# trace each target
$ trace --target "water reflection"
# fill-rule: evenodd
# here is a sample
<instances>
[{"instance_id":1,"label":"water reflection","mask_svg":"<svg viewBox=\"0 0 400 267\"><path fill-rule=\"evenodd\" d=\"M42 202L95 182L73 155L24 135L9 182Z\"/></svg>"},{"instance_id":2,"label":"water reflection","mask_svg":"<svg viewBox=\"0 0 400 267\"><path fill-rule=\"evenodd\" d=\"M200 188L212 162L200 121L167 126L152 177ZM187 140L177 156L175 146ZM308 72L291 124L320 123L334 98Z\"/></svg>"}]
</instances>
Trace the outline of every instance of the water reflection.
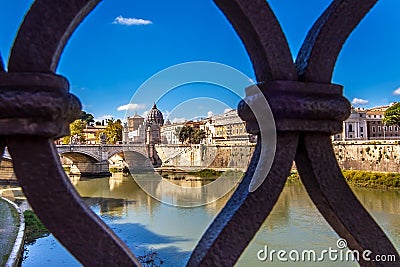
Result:
<instances>
[{"instance_id":1,"label":"water reflection","mask_svg":"<svg viewBox=\"0 0 400 267\"><path fill-rule=\"evenodd\" d=\"M148 173L134 174L135 182L139 185L142 190L156 199L164 203L175 206L186 207L194 207L204 205L212 202L224 196L235 187L236 187L244 174L241 172L227 172L221 175L215 180L210 183L209 181L202 181L202 177L197 177L191 181L183 180L173 183L170 180L162 178L158 173L150 172L146 172Z\"/></svg>"},{"instance_id":2,"label":"water reflection","mask_svg":"<svg viewBox=\"0 0 400 267\"><path fill-rule=\"evenodd\" d=\"M187 261L191 252L199 239L212 220L225 204L229 197L228 195L208 205L192 208L173 207L162 203L154 199L142 191L132 178L117 174L110 178L94 179L75 179L76 188L86 202L127 244L139 256L152 249L158 252L164 262L163 266L183 266ZM256 253L267 244L272 249L298 250L313 249L320 251L329 247L335 248L338 237L313 205L302 185L300 183L286 185L276 205L268 218L241 257L236 266L265 266L271 262L258 262ZM377 190L362 188L353 188L356 195L382 227L399 250L400 247L400 191ZM78 262L55 241L54 237L50 236L38 240L34 245L29 246L23 266L79 266ZM340 263L324 262L323 266L359 266L355 263ZM273 262L273 266L286 265L286 263ZM296 266L311 266L306 263L296 263ZM173 192L163 192L168 195ZM174 198L181 198L179 194Z\"/></svg>"},{"instance_id":3,"label":"water reflection","mask_svg":"<svg viewBox=\"0 0 400 267\"><path fill-rule=\"evenodd\" d=\"M267 245L269 249L290 251L295 250L299 251L310 250L321 251L330 247L337 249L336 242L339 238L315 207L301 183L286 185L277 203L259 231L238 261L237 266L253 266L264 266L272 263L257 261L257 252L262 249ZM398 204L400 200L400 196L398 191L379 190L363 188L352 188L354 192L361 202L385 231L395 246L400 249L400 207ZM310 263L304 262L278 262L276 260L271 264L274 266L284 266L288 265L305 266L310 266ZM323 266L359 266L354 262L336 262L324 261Z\"/></svg>"}]
</instances>

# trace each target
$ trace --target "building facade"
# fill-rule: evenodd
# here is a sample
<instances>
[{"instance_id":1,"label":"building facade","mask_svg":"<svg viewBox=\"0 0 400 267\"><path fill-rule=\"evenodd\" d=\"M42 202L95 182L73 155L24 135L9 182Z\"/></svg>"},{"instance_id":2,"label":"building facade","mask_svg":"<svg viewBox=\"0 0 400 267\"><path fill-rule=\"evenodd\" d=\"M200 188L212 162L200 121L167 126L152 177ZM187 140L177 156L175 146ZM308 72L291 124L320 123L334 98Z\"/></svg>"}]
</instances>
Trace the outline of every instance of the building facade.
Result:
<instances>
[{"instance_id":1,"label":"building facade","mask_svg":"<svg viewBox=\"0 0 400 267\"><path fill-rule=\"evenodd\" d=\"M187 122L171 123L168 119L167 121L163 127L161 127L161 133L160 131L161 137L161 143L164 144L170 144L175 145L180 144L179 137L178 139L177 133L185 124Z\"/></svg>"},{"instance_id":2,"label":"building facade","mask_svg":"<svg viewBox=\"0 0 400 267\"><path fill-rule=\"evenodd\" d=\"M370 140L396 140L400 139L400 128L397 126L390 126L384 125L383 121L385 112L390 106L381 106L368 109L356 108L352 108L351 113L348 119L343 122L343 132L339 134L334 135L333 138L334 141L347 141Z\"/></svg>"},{"instance_id":3,"label":"building facade","mask_svg":"<svg viewBox=\"0 0 400 267\"><path fill-rule=\"evenodd\" d=\"M211 124L213 124L214 130L214 135L211 139L214 144L222 143L230 144L239 143L248 143L252 141L252 136L246 132L246 127L245 122L242 121L238 115L236 110L230 110L230 111L217 115L211 117Z\"/></svg>"},{"instance_id":4,"label":"building facade","mask_svg":"<svg viewBox=\"0 0 400 267\"><path fill-rule=\"evenodd\" d=\"M388 126L383 124L384 113L389 106L382 106L380 107L376 107L368 110L366 119L367 123L367 128L369 140L390 140L395 139L395 140L400 138L400 132L398 126Z\"/></svg>"}]
</instances>

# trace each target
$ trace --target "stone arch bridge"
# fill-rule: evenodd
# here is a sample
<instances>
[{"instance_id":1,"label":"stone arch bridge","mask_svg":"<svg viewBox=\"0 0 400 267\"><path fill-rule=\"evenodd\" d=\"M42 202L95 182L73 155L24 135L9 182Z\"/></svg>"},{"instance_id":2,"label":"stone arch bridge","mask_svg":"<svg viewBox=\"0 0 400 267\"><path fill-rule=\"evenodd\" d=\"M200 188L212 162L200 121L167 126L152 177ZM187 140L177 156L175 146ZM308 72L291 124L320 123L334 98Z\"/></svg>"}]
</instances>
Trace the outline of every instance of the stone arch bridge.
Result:
<instances>
[{"instance_id":1,"label":"stone arch bridge","mask_svg":"<svg viewBox=\"0 0 400 267\"><path fill-rule=\"evenodd\" d=\"M78 168L82 176L110 176L109 167L109 159L116 154L120 154L129 166L131 170L137 168L141 170L145 167L150 167L150 163L148 149L146 145L134 144L124 145L119 144L115 145L57 145L58 154L65 157L72 161L74 165Z\"/></svg>"}]
</instances>

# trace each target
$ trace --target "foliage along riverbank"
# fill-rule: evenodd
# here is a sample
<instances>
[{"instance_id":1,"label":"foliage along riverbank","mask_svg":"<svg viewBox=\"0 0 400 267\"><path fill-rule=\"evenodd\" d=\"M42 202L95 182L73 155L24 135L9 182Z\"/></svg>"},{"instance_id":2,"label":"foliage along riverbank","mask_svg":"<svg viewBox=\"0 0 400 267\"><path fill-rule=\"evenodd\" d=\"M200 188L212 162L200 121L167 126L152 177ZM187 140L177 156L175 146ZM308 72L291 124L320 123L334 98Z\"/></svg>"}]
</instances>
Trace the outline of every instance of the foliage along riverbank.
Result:
<instances>
[{"instance_id":1,"label":"foliage along riverbank","mask_svg":"<svg viewBox=\"0 0 400 267\"><path fill-rule=\"evenodd\" d=\"M383 189L400 189L400 173L386 173L365 171L353 170L342 170L343 175L346 181L349 185L356 186L372 188ZM288 183L292 183L298 181L300 177L296 171L292 171L288 178Z\"/></svg>"},{"instance_id":2,"label":"foliage along riverbank","mask_svg":"<svg viewBox=\"0 0 400 267\"><path fill-rule=\"evenodd\" d=\"M36 239L43 237L44 237L50 234L49 230L44 226L35 213L31 210L25 210L24 213L26 230L25 231L25 244L30 244L34 243Z\"/></svg>"}]
</instances>

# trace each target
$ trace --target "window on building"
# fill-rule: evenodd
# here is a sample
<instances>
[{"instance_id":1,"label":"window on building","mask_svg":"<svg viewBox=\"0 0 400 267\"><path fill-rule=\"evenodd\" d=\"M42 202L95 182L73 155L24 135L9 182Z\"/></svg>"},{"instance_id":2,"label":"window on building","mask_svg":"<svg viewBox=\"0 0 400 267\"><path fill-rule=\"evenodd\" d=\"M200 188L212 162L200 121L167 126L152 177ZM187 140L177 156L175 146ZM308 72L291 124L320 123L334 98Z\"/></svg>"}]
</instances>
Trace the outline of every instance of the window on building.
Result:
<instances>
[{"instance_id":1,"label":"window on building","mask_svg":"<svg viewBox=\"0 0 400 267\"><path fill-rule=\"evenodd\" d=\"M372 132L375 132L375 126L372 126Z\"/></svg>"},{"instance_id":2,"label":"window on building","mask_svg":"<svg viewBox=\"0 0 400 267\"><path fill-rule=\"evenodd\" d=\"M352 124L349 124L348 131L351 132L353 131Z\"/></svg>"},{"instance_id":3,"label":"window on building","mask_svg":"<svg viewBox=\"0 0 400 267\"><path fill-rule=\"evenodd\" d=\"M363 135L363 134L360 135L362 139Z\"/></svg>"},{"instance_id":4,"label":"window on building","mask_svg":"<svg viewBox=\"0 0 400 267\"><path fill-rule=\"evenodd\" d=\"M379 138L380 137L383 135L379 134Z\"/></svg>"},{"instance_id":5,"label":"window on building","mask_svg":"<svg viewBox=\"0 0 400 267\"><path fill-rule=\"evenodd\" d=\"M379 121L376 123L381 124L381 122Z\"/></svg>"},{"instance_id":6,"label":"window on building","mask_svg":"<svg viewBox=\"0 0 400 267\"><path fill-rule=\"evenodd\" d=\"M374 118L376 118L376 115L374 115Z\"/></svg>"},{"instance_id":7,"label":"window on building","mask_svg":"<svg viewBox=\"0 0 400 267\"><path fill-rule=\"evenodd\" d=\"M360 132L363 132L363 127L361 125L360 130Z\"/></svg>"},{"instance_id":8,"label":"window on building","mask_svg":"<svg viewBox=\"0 0 400 267\"><path fill-rule=\"evenodd\" d=\"M371 135L374 137L375 137L375 134Z\"/></svg>"},{"instance_id":9,"label":"window on building","mask_svg":"<svg viewBox=\"0 0 400 267\"><path fill-rule=\"evenodd\" d=\"M362 114L359 114L360 117L362 117Z\"/></svg>"},{"instance_id":10,"label":"window on building","mask_svg":"<svg viewBox=\"0 0 400 267\"><path fill-rule=\"evenodd\" d=\"M381 126L378 126L378 132L382 131L381 130Z\"/></svg>"},{"instance_id":11,"label":"window on building","mask_svg":"<svg viewBox=\"0 0 400 267\"><path fill-rule=\"evenodd\" d=\"M398 127L396 125L395 130L396 131L398 131Z\"/></svg>"},{"instance_id":12,"label":"window on building","mask_svg":"<svg viewBox=\"0 0 400 267\"><path fill-rule=\"evenodd\" d=\"M387 126L382 127L384 128L384 131L387 131Z\"/></svg>"},{"instance_id":13,"label":"window on building","mask_svg":"<svg viewBox=\"0 0 400 267\"><path fill-rule=\"evenodd\" d=\"M354 136L350 135L350 139L351 138Z\"/></svg>"}]
</instances>

